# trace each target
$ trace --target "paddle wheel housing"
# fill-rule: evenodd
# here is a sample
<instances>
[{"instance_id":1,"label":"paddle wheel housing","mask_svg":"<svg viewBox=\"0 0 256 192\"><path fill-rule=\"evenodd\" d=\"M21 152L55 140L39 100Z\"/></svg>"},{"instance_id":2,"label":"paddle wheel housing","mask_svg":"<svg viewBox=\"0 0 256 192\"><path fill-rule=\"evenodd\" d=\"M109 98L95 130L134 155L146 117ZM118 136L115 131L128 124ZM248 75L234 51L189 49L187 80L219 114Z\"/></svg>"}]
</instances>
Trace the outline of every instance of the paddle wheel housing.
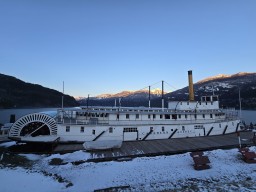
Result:
<instances>
[{"instance_id":1,"label":"paddle wheel housing","mask_svg":"<svg viewBox=\"0 0 256 192\"><path fill-rule=\"evenodd\" d=\"M57 135L57 127L55 119L49 115L42 113L33 113L24 116L20 118L14 123L10 129L9 134L9 138L13 139L14 140L20 140L20 138L29 136L34 137L41 135L53 135L51 136Z\"/></svg>"}]
</instances>

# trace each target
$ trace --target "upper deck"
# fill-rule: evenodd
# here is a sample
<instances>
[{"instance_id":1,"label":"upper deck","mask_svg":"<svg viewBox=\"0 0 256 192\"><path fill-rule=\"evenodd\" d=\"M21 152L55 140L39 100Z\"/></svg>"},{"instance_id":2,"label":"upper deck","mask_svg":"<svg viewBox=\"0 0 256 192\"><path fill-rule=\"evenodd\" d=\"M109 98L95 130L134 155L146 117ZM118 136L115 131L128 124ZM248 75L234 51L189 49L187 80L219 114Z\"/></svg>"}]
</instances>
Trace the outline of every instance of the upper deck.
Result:
<instances>
[{"instance_id":1,"label":"upper deck","mask_svg":"<svg viewBox=\"0 0 256 192\"><path fill-rule=\"evenodd\" d=\"M138 107L114 107L90 106L71 108L67 109L67 108L58 110L57 121L59 123L66 123L71 122L86 124L101 124L129 124L133 123L152 124L152 123L167 124L171 123L174 124L187 123L191 123L218 122L238 118L238 113L233 109L226 111L219 109L219 105L217 97L203 97L201 101L191 101L187 102L181 101L170 101L168 107L169 108L160 108Z\"/></svg>"},{"instance_id":2,"label":"upper deck","mask_svg":"<svg viewBox=\"0 0 256 192\"><path fill-rule=\"evenodd\" d=\"M177 110L190 110L194 111L194 110L198 111L205 110L217 110L219 109L219 105L218 96L214 95L212 96L203 96L201 99L201 101L169 101L168 105L168 109Z\"/></svg>"}]
</instances>

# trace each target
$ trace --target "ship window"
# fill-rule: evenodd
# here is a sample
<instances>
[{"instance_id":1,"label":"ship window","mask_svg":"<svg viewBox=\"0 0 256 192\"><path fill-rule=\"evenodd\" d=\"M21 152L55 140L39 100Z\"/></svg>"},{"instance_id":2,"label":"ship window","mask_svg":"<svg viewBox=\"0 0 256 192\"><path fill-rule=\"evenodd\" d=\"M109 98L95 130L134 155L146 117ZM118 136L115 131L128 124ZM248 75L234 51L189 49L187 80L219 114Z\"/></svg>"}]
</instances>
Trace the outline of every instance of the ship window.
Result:
<instances>
[{"instance_id":1,"label":"ship window","mask_svg":"<svg viewBox=\"0 0 256 192\"><path fill-rule=\"evenodd\" d=\"M210 114L210 118L213 118L213 116L214 115Z\"/></svg>"},{"instance_id":2,"label":"ship window","mask_svg":"<svg viewBox=\"0 0 256 192\"><path fill-rule=\"evenodd\" d=\"M181 117L181 114L178 115L180 120Z\"/></svg>"},{"instance_id":3,"label":"ship window","mask_svg":"<svg viewBox=\"0 0 256 192\"><path fill-rule=\"evenodd\" d=\"M221 124L219 124L219 128L221 128Z\"/></svg>"},{"instance_id":4,"label":"ship window","mask_svg":"<svg viewBox=\"0 0 256 192\"><path fill-rule=\"evenodd\" d=\"M153 119L157 118L156 117L155 113L154 115L153 113Z\"/></svg>"},{"instance_id":5,"label":"ship window","mask_svg":"<svg viewBox=\"0 0 256 192\"><path fill-rule=\"evenodd\" d=\"M108 117L109 114L107 113L106 112L105 117Z\"/></svg>"},{"instance_id":6,"label":"ship window","mask_svg":"<svg viewBox=\"0 0 256 192\"><path fill-rule=\"evenodd\" d=\"M119 114L117 114L117 119L119 119Z\"/></svg>"},{"instance_id":7,"label":"ship window","mask_svg":"<svg viewBox=\"0 0 256 192\"><path fill-rule=\"evenodd\" d=\"M139 119L139 114L136 114L136 119Z\"/></svg>"},{"instance_id":8,"label":"ship window","mask_svg":"<svg viewBox=\"0 0 256 192\"><path fill-rule=\"evenodd\" d=\"M95 130L93 128L92 133L94 136L95 134Z\"/></svg>"},{"instance_id":9,"label":"ship window","mask_svg":"<svg viewBox=\"0 0 256 192\"><path fill-rule=\"evenodd\" d=\"M173 114L172 117L172 119L177 119L177 115L175 114Z\"/></svg>"},{"instance_id":10,"label":"ship window","mask_svg":"<svg viewBox=\"0 0 256 192\"><path fill-rule=\"evenodd\" d=\"M170 119L170 115L169 114L165 114L165 119Z\"/></svg>"},{"instance_id":11,"label":"ship window","mask_svg":"<svg viewBox=\"0 0 256 192\"><path fill-rule=\"evenodd\" d=\"M70 132L70 126L66 126L66 132Z\"/></svg>"},{"instance_id":12,"label":"ship window","mask_svg":"<svg viewBox=\"0 0 256 192\"><path fill-rule=\"evenodd\" d=\"M187 119L187 114L185 114L185 118Z\"/></svg>"},{"instance_id":13,"label":"ship window","mask_svg":"<svg viewBox=\"0 0 256 192\"><path fill-rule=\"evenodd\" d=\"M170 130L173 131L173 129Z\"/></svg>"},{"instance_id":14,"label":"ship window","mask_svg":"<svg viewBox=\"0 0 256 192\"><path fill-rule=\"evenodd\" d=\"M150 131L153 131L153 127L150 127Z\"/></svg>"},{"instance_id":15,"label":"ship window","mask_svg":"<svg viewBox=\"0 0 256 192\"><path fill-rule=\"evenodd\" d=\"M205 118L205 114L201 115L204 117L202 118Z\"/></svg>"},{"instance_id":16,"label":"ship window","mask_svg":"<svg viewBox=\"0 0 256 192\"><path fill-rule=\"evenodd\" d=\"M162 119L163 115L160 115L160 119Z\"/></svg>"},{"instance_id":17,"label":"ship window","mask_svg":"<svg viewBox=\"0 0 256 192\"><path fill-rule=\"evenodd\" d=\"M207 106L207 101L206 104Z\"/></svg>"},{"instance_id":18,"label":"ship window","mask_svg":"<svg viewBox=\"0 0 256 192\"><path fill-rule=\"evenodd\" d=\"M129 119L129 114L126 114L126 119Z\"/></svg>"},{"instance_id":19,"label":"ship window","mask_svg":"<svg viewBox=\"0 0 256 192\"><path fill-rule=\"evenodd\" d=\"M151 118L149 113L148 115L148 119L150 119Z\"/></svg>"},{"instance_id":20,"label":"ship window","mask_svg":"<svg viewBox=\"0 0 256 192\"><path fill-rule=\"evenodd\" d=\"M182 126L182 131L185 131L185 126Z\"/></svg>"},{"instance_id":21,"label":"ship window","mask_svg":"<svg viewBox=\"0 0 256 192\"><path fill-rule=\"evenodd\" d=\"M109 129L109 133L113 133L113 128L111 126Z\"/></svg>"},{"instance_id":22,"label":"ship window","mask_svg":"<svg viewBox=\"0 0 256 192\"><path fill-rule=\"evenodd\" d=\"M81 127L80 132L83 133L84 131L84 127Z\"/></svg>"},{"instance_id":23,"label":"ship window","mask_svg":"<svg viewBox=\"0 0 256 192\"><path fill-rule=\"evenodd\" d=\"M197 115L195 113L194 118L197 119Z\"/></svg>"},{"instance_id":24,"label":"ship window","mask_svg":"<svg viewBox=\"0 0 256 192\"><path fill-rule=\"evenodd\" d=\"M165 130L165 128L163 126L162 129L163 133Z\"/></svg>"},{"instance_id":25,"label":"ship window","mask_svg":"<svg viewBox=\"0 0 256 192\"><path fill-rule=\"evenodd\" d=\"M137 129L138 128L124 128L123 132L138 132Z\"/></svg>"}]
</instances>

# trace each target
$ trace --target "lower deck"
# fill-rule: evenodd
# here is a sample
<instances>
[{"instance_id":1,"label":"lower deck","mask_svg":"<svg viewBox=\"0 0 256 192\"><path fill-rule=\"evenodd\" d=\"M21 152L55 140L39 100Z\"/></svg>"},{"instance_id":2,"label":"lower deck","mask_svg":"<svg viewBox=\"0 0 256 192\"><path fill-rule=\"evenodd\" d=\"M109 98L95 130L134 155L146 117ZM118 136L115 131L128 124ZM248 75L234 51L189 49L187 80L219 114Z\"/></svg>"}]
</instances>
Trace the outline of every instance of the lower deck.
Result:
<instances>
[{"instance_id":1,"label":"lower deck","mask_svg":"<svg viewBox=\"0 0 256 192\"><path fill-rule=\"evenodd\" d=\"M147 156L170 155L175 154L196 151L200 151L218 149L225 149L239 147L239 142L238 137L236 132L231 134L214 136L200 137L187 138L165 139L160 140L138 141L129 141L123 142L122 148L118 149L106 150L90 152L91 158L85 161L91 161L96 162L114 160L118 160ZM60 144L54 149L53 153L65 153L74 151L79 150L84 150L81 144ZM254 134L251 132L240 132L241 143L244 147L244 145L253 145L252 139Z\"/></svg>"}]
</instances>

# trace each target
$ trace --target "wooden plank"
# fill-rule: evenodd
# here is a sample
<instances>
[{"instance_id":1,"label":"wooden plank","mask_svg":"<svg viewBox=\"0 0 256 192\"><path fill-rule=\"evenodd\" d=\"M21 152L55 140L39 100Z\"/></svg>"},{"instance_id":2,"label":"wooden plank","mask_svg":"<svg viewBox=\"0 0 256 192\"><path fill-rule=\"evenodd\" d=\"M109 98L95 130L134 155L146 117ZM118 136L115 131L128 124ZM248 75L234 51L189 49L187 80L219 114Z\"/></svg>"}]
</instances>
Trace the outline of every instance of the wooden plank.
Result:
<instances>
[{"instance_id":1,"label":"wooden plank","mask_svg":"<svg viewBox=\"0 0 256 192\"><path fill-rule=\"evenodd\" d=\"M190 151L205 150L209 150L222 148L233 147L238 145L238 141L237 134L235 133L233 134L229 134L217 136L194 137L192 138L176 138L159 140L133 141L125 141L120 149L116 149L94 152L92 154L95 159L105 157L109 159L113 158L124 157L130 157L156 155L181 153ZM60 144L55 148L54 152L59 153L59 152L64 153L83 149L82 144ZM242 141L245 143L253 143L249 139L253 136L251 132L241 132L240 135L242 139L248 139L248 141Z\"/></svg>"}]
</instances>

